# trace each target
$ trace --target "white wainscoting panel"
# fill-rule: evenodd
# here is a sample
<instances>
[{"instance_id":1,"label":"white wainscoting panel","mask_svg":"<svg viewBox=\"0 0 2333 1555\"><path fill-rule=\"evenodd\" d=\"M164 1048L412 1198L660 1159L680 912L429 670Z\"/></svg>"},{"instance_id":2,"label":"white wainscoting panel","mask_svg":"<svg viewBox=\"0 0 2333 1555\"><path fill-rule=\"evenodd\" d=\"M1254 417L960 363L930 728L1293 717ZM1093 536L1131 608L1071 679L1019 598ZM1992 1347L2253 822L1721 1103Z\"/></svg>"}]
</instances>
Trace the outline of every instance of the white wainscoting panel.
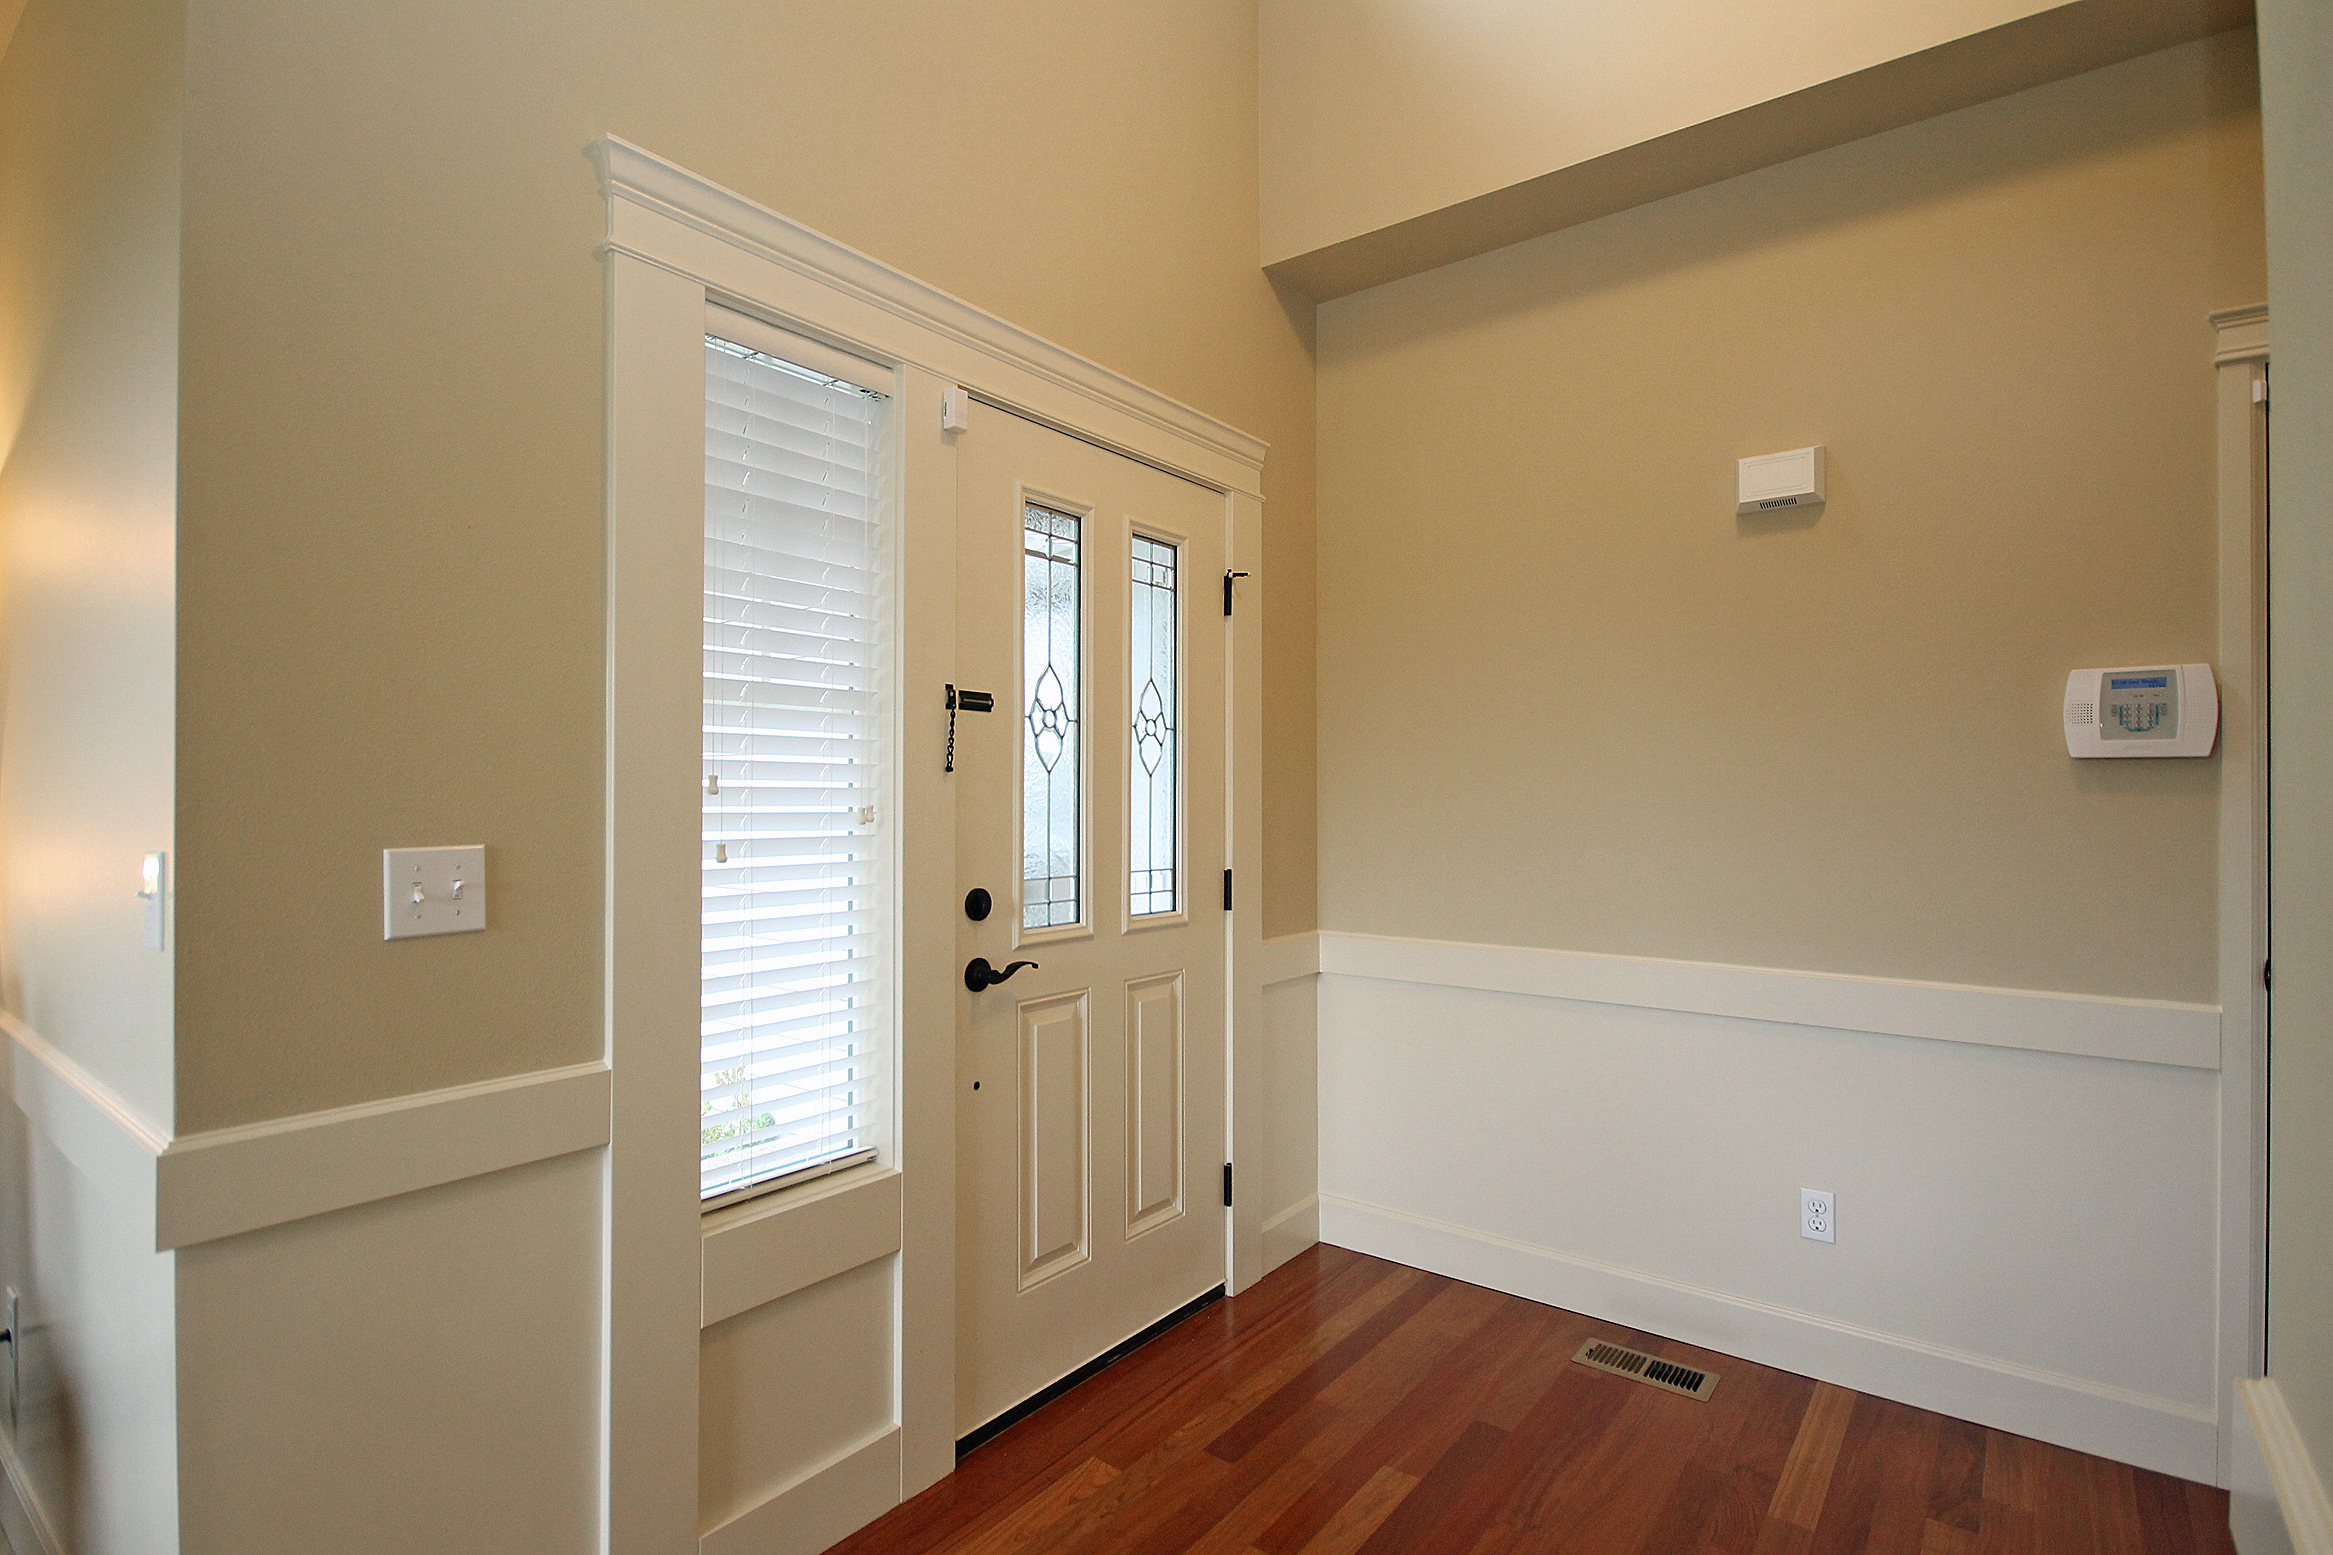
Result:
<instances>
[{"instance_id":1,"label":"white wainscoting panel","mask_svg":"<svg viewBox=\"0 0 2333 1555\"><path fill-rule=\"evenodd\" d=\"M893 1427L833 1458L701 1537L700 1555L817 1555L870 1520L869 1508L895 1505L901 1496L901 1433Z\"/></svg>"},{"instance_id":2,"label":"white wainscoting panel","mask_svg":"<svg viewBox=\"0 0 2333 1555\"><path fill-rule=\"evenodd\" d=\"M698 1488L701 1533L728 1527L897 1426L896 1288L899 1259L888 1254L704 1329L701 1339ZM897 1453L883 1493L858 1505L856 1527L897 1503L900 1493Z\"/></svg>"},{"instance_id":3,"label":"white wainscoting panel","mask_svg":"<svg viewBox=\"0 0 2333 1555\"><path fill-rule=\"evenodd\" d=\"M1268 1113L1268 1126L1260 1132L1261 1160L1239 1162L1239 1193L1261 1195L1262 1268L1274 1268L1318 1241L1317 1214L1319 1139L1316 1015L1315 936L1308 934L1264 942L1265 971L1262 1001L1266 1042L1260 1058L1263 1083L1258 1089ZM1242 1053L1242 1062L1257 1062L1257 1055Z\"/></svg>"},{"instance_id":4,"label":"white wainscoting panel","mask_svg":"<svg viewBox=\"0 0 2333 1555\"><path fill-rule=\"evenodd\" d=\"M5 1356L18 1388L0 1450L14 1505L0 1509L0 1523L21 1555L132 1555L180 1548L175 1407L179 1396L172 1259L151 1246L152 1157L81 1091L26 1058L17 1048L17 1103L0 1120L0 1272L20 1293L19 1327Z\"/></svg>"},{"instance_id":5,"label":"white wainscoting panel","mask_svg":"<svg viewBox=\"0 0 2333 1555\"><path fill-rule=\"evenodd\" d=\"M240 1555L514 1555L597 1555L604 1153L576 1152L178 1250L184 1549Z\"/></svg>"},{"instance_id":6,"label":"white wainscoting panel","mask_svg":"<svg viewBox=\"0 0 2333 1555\"><path fill-rule=\"evenodd\" d=\"M1451 949L1325 936L1318 995L1322 1239L2046 1440L2206 1481L2214 1478L2220 1400L2215 1375L2217 1075L2204 1067L1874 1032L1888 1013L1828 1005L1822 1024L1783 1023L1770 997L1739 1014L1678 1010L1659 990L1603 988L1608 1001L1453 985ZM1801 1240L1796 1224L1800 1188L1836 1194L1836 1245ZM1514 953L1494 948L1473 959L1472 979L1513 982ZM2162 1045L2108 1034L2093 1044L2161 1054ZM1365 947L1371 976L1337 972ZM2144 1028L2161 1013L2141 1007L2130 1018Z\"/></svg>"}]
</instances>

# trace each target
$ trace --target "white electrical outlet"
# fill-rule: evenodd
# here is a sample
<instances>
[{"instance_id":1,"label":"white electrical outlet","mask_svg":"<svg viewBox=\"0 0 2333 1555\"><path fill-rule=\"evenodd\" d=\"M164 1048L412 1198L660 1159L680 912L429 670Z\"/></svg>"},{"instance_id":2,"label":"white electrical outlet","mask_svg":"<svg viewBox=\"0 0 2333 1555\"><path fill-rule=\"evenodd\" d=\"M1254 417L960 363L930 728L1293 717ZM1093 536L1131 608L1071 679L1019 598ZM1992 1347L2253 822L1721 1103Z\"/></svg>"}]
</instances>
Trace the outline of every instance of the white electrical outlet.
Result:
<instances>
[{"instance_id":1,"label":"white electrical outlet","mask_svg":"<svg viewBox=\"0 0 2333 1555\"><path fill-rule=\"evenodd\" d=\"M1828 1243L1835 1243L1835 1208L1833 1194L1824 1190L1801 1189L1801 1234L1803 1238Z\"/></svg>"}]
</instances>

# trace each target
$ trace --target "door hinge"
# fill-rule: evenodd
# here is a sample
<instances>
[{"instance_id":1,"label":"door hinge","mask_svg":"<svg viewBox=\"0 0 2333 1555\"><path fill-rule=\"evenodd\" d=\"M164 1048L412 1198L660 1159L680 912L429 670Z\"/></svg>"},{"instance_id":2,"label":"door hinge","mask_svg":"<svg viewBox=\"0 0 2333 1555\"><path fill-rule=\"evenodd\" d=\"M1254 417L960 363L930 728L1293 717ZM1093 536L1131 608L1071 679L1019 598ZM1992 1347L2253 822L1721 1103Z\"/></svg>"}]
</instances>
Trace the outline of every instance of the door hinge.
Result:
<instances>
[{"instance_id":1,"label":"door hinge","mask_svg":"<svg viewBox=\"0 0 2333 1555\"><path fill-rule=\"evenodd\" d=\"M1233 614L1234 579L1250 576L1249 572L1226 570L1223 576L1223 615L1228 618Z\"/></svg>"},{"instance_id":2,"label":"door hinge","mask_svg":"<svg viewBox=\"0 0 2333 1555\"><path fill-rule=\"evenodd\" d=\"M1233 909L1233 871L1228 868L1223 871L1223 908L1227 913Z\"/></svg>"},{"instance_id":3,"label":"door hinge","mask_svg":"<svg viewBox=\"0 0 2333 1555\"><path fill-rule=\"evenodd\" d=\"M2264 960L2261 973L2262 984L2264 991L2272 990L2271 973L2271 962Z\"/></svg>"},{"instance_id":4,"label":"door hinge","mask_svg":"<svg viewBox=\"0 0 2333 1555\"><path fill-rule=\"evenodd\" d=\"M1223 1203L1226 1208L1233 1205L1233 1164L1226 1162L1223 1169Z\"/></svg>"}]
</instances>

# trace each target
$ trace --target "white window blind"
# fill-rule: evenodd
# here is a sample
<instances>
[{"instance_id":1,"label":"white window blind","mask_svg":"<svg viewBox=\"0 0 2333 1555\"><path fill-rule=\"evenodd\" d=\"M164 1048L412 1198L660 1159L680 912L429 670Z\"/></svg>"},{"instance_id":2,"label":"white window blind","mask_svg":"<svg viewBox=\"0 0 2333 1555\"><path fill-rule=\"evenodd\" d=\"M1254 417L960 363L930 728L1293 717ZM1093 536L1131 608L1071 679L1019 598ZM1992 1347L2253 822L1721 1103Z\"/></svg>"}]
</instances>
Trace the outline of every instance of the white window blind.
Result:
<instances>
[{"instance_id":1,"label":"white window blind","mask_svg":"<svg viewBox=\"0 0 2333 1555\"><path fill-rule=\"evenodd\" d=\"M888 625L882 584L884 539L879 451L886 397L724 336L774 337L743 327L707 336L701 985L702 1195L709 1207L872 1157L890 1046L890 952L886 925L883 694Z\"/></svg>"}]
</instances>

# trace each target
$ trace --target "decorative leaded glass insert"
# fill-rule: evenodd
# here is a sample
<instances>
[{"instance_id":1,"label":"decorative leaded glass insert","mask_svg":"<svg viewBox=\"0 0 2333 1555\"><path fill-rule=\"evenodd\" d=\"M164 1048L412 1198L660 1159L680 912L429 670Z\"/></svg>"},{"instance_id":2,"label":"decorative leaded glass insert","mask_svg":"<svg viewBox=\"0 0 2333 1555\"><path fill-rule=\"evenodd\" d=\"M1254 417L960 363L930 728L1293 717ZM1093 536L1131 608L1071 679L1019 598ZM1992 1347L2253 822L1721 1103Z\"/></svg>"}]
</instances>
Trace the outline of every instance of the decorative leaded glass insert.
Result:
<instances>
[{"instance_id":1,"label":"decorative leaded glass insert","mask_svg":"<svg viewBox=\"0 0 2333 1555\"><path fill-rule=\"evenodd\" d=\"M1131 792L1129 818L1130 914L1141 916L1176 912L1179 904L1177 862L1178 550L1173 545L1136 534L1132 539L1130 617Z\"/></svg>"},{"instance_id":2,"label":"decorative leaded glass insert","mask_svg":"<svg viewBox=\"0 0 2333 1555\"><path fill-rule=\"evenodd\" d=\"M1029 504L1024 515L1024 577L1023 928L1044 928L1081 922L1082 815L1080 519Z\"/></svg>"}]
</instances>

